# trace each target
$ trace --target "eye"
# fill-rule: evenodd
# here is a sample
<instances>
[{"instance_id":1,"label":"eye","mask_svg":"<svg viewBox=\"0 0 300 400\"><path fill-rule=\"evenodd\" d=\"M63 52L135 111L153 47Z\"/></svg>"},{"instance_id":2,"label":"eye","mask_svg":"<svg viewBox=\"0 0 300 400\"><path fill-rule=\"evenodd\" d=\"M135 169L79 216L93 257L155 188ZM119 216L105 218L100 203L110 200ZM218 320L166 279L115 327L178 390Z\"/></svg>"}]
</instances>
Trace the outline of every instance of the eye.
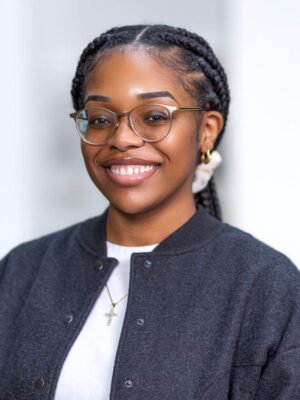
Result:
<instances>
[{"instance_id":1,"label":"eye","mask_svg":"<svg viewBox=\"0 0 300 400\"><path fill-rule=\"evenodd\" d=\"M111 126L113 122L112 123L112 119L110 116L103 114L104 115L98 114L96 115L90 115L89 118L88 123L89 127L97 129L103 129L107 128Z\"/></svg>"},{"instance_id":2,"label":"eye","mask_svg":"<svg viewBox=\"0 0 300 400\"><path fill-rule=\"evenodd\" d=\"M159 114L154 114L154 113L152 114L146 117L148 118L145 118L149 121L155 121L166 120L167 118L167 116Z\"/></svg>"},{"instance_id":3,"label":"eye","mask_svg":"<svg viewBox=\"0 0 300 400\"><path fill-rule=\"evenodd\" d=\"M161 111L156 110L152 110L144 115L144 122L151 124L157 124L169 121L170 119L170 117L168 113Z\"/></svg>"}]
</instances>

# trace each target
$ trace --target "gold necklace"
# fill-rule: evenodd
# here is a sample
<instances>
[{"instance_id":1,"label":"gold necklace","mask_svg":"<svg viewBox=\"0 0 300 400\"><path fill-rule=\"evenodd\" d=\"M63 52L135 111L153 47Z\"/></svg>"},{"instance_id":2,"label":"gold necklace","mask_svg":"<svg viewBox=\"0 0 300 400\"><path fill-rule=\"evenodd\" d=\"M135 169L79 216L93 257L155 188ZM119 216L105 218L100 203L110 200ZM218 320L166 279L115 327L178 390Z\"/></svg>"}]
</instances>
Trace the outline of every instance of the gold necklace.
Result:
<instances>
[{"instance_id":1,"label":"gold necklace","mask_svg":"<svg viewBox=\"0 0 300 400\"><path fill-rule=\"evenodd\" d=\"M113 317L117 316L118 314L114 312L115 307L124 299L125 299L128 294L125 294L122 298L115 302L116 301L113 301L110 291L107 284L106 283L106 287L110 298L111 304L112 302L112 307L109 313L105 313L105 316L108 317L108 321L107 325L110 326L112 322Z\"/></svg>"}]
</instances>

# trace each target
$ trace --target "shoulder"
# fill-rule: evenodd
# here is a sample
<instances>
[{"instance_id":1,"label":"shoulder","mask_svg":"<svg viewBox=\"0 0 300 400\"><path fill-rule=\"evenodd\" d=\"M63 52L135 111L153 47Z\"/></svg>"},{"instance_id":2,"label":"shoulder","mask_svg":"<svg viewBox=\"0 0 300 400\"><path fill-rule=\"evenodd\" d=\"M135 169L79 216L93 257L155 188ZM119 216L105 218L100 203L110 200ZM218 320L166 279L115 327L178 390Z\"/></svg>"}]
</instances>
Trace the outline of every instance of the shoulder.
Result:
<instances>
[{"instance_id":1,"label":"shoulder","mask_svg":"<svg viewBox=\"0 0 300 400\"><path fill-rule=\"evenodd\" d=\"M255 236L228 223L222 223L223 229L221 229L221 234L219 238L225 248L233 253L233 255L244 258L249 258L254 261L260 262L271 261L271 262L276 261L289 263L293 262L284 254L265 242L259 239Z\"/></svg>"},{"instance_id":2,"label":"shoulder","mask_svg":"<svg viewBox=\"0 0 300 400\"><path fill-rule=\"evenodd\" d=\"M236 303L243 298L243 319L236 358L236 363L249 363L249 361L256 363L258 359L263 363L267 356L265 351L269 351L271 355L277 352L283 352L300 345L300 272L296 265L286 255L260 240L251 234L229 224L221 222L222 226L215 241L214 251L222 264L218 272L222 277L222 284L230 283L230 291L232 287ZM252 355L257 351L256 357Z\"/></svg>"},{"instance_id":3,"label":"shoulder","mask_svg":"<svg viewBox=\"0 0 300 400\"><path fill-rule=\"evenodd\" d=\"M30 274L32 269L33 270L39 266L42 260L47 253L55 254L55 257L59 257L61 253L72 252L72 247L77 246L80 241L80 232L88 226L90 227L99 220L100 216L96 216L74 224L46 235L44 235L35 239L21 243L8 252L8 253L0 262L0 280L8 269L10 274L13 274L16 268L18 268L18 273L22 272ZM21 268L21 266L26 266L26 268Z\"/></svg>"},{"instance_id":4,"label":"shoulder","mask_svg":"<svg viewBox=\"0 0 300 400\"><path fill-rule=\"evenodd\" d=\"M251 276L259 286L272 287L276 291L280 289L284 291L291 289L295 293L300 290L300 271L298 268L288 256L277 250L249 233L227 223L222 223L222 228L215 239L215 249L219 254L224 264L228 269L233 268L235 272L239 272L242 276Z\"/></svg>"},{"instance_id":5,"label":"shoulder","mask_svg":"<svg viewBox=\"0 0 300 400\"><path fill-rule=\"evenodd\" d=\"M23 242L15 247L6 255L6 259L30 256L31 259L38 258L54 243L58 243L66 241L66 239L68 243L72 237L76 232L82 223L80 222L67 227L39 237L25 242Z\"/></svg>"}]
</instances>

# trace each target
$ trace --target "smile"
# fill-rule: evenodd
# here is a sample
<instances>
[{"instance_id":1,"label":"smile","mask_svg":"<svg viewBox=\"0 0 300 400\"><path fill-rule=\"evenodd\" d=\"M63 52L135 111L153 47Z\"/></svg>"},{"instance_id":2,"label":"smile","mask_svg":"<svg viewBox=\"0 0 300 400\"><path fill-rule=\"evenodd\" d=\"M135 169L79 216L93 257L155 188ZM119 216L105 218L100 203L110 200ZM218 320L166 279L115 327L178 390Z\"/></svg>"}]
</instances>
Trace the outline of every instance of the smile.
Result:
<instances>
[{"instance_id":1,"label":"smile","mask_svg":"<svg viewBox=\"0 0 300 400\"><path fill-rule=\"evenodd\" d=\"M113 174L122 175L133 175L142 174L149 171L153 170L156 167L153 165L128 165L126 166L111 166L110 169Z\"/></svg>"},{"instance_id":2,"label":"smile","mask_svg":"<svg viewBox=\"0 0 300 400\"><path fill-rule=\"evenodd\" d=\"M113 182L125 187L134 186L139 184L145 180L149 178L156 172L159 167L158 165L112 165L104 169L106 174Z\"/></svg>"}]
</instances>

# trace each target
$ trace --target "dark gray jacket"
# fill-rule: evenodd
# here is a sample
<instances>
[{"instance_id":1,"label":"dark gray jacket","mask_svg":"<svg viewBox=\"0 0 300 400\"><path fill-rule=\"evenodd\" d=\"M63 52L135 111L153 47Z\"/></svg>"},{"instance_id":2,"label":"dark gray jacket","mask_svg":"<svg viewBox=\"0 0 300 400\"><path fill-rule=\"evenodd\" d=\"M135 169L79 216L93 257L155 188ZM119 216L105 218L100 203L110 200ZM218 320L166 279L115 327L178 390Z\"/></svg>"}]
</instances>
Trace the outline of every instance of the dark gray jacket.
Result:
<instances>
[{"instance_id":1,"label":"dark gray jacket","mask_svg":"<svg viewBox=\"0 0 300 400\"><path fill-rule=\"evenodd\" d=\"M118 348L111 387L111 400L251 400L300 400L300 273L288 258L244 232L209 216L201 207L190 220L166 239L152 253L139 253L132 256L128 304ZM105 236L106 212L103 215L19 246L9 253L0 266L0 400L53 399L57 382L64 360L117 261L106 257ZM136 323L140 318L144 319L144 324Z\"/></svg>"}]
</instances>

